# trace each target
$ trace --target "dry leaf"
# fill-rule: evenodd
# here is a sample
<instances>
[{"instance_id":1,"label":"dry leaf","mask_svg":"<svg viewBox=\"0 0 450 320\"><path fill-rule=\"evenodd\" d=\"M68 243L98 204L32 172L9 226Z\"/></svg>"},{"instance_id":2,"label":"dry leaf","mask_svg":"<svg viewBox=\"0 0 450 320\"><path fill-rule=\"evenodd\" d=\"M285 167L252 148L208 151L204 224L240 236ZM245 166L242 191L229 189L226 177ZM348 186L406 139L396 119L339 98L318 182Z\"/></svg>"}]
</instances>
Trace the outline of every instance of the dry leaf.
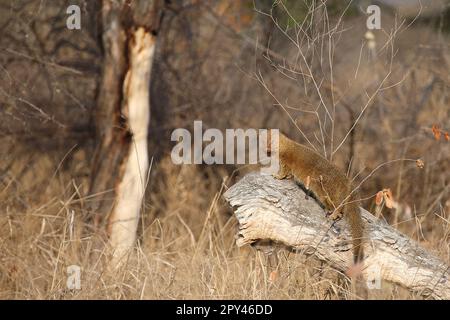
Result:
<instances>
[{"instance_id":1,"label":"dry leaf","mask_svg":"<svg viewBox=\"0 0 450 320\"><path fill-rule=\"evenodd\" d=\"M417 159L416 162L416 166L421 169L425 168L424 167L424 161L420 159Z\"/></svg>"},{"instance_id":2,"label":"dry leaf","mask_svg":"<svg viewBox=\"0 0 450 320\"><path fill-rule=\"evenodd\" d=\"M441 134L441 130L440 130L438 125L433 125L432 127L432 131L434 136L436 140L440 140Z\"/></svg>"},{"instance_id":3,"label":"dry leaf","mask_svg":"<svg viewBox=\"0 0 450 320\"><path fill-rule=\"evenodd\" d=\"M391 209L393 208L397 208L398 205L396 201L394 201L392 191L388 188L386 188L381 191L379 191L376 195L375 202L377 206L380 206L384 199L384 202L387 208Z\"/></svg>"},{"instance_id":4,"label":"dry leaf","mask_svg":"<svg viewBox=\"0 0 450 320\"><path fill-rule=\"evenodd\" d=\"M271 273L270 271L269 277L269 281L271 282L275 282L278 278L278 271L272 271Z\"/></svg>"},{"instance_id":5,"label":"dry leaf","mask_svg":"<svg viewBox=\"0 0 450 320\"><path fill-rule=\"evenodd\" d=\"M391 209L392 208L396 207L396 204L394 200L393 201L393 196L391 190L389 189L384 189L383 191L385 203L386 203L386 207Z\"/></svg>"},{"instance_id":6,"label":"dry leaf","mask_svg":"<svg viewBox=\"0 0 450 320\"><path fill-rule=\"evenodd\" d=\"M444 136L446 141L449 141L450 139L449 132L445 132Z\"/></svg>"},{"instance_id":7,"label":"dry leaf","mask_svg":"<svg viewBox=\"0 0 450 320\"><path fill-rule=\"evenodd\" d=\"M383 198L383 193L384 192L380 191L376 194L375 202L377 206L380 206L382 202Z\"/></svg>"}]
</instances>

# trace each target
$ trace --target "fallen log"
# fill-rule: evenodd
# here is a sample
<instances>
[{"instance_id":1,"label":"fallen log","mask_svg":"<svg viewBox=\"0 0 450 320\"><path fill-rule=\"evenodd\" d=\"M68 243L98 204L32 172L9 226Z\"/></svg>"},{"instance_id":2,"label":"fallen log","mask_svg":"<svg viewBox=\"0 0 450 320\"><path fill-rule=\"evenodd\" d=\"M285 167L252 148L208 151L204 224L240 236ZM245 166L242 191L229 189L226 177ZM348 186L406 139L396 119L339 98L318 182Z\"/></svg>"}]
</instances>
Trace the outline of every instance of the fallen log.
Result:
<instances>
[{"instance_id":1,"label":"fallen log","mask_svg":"<svg viewBox=\"0 0 450 320\"><path fill-rule=\"evenodd\" d=\"M257 242L270 240L283 245L298 253L315 257L342 271L348 270L352 263L352 245L350 231L345 219L332 223L326 216L325 212L316 201L309 197L291 180L278 180L267 174L250 173L228 189L224 194L225 199L233 207L239 226L236 244L240 246ZM413 240L361 208L361 214L365 223L366 237L364 244L365 259L362 274L368 284L387 281L400 285L421 296L437 299L450 299L449 266L444 262L420 246Z\"/></svg>"}]
</instances>

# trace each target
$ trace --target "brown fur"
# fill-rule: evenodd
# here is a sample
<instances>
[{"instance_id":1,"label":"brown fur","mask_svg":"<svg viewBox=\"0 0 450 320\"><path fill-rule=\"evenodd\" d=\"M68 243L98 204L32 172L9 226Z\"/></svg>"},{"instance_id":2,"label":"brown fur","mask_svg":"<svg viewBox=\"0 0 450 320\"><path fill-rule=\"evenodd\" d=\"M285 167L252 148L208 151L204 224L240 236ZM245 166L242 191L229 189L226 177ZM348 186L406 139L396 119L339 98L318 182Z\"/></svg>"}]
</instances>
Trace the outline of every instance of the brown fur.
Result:
<instances>
[{"instance_id":1,"label":"brown fur","mask_svg":"<svg viewBox=\"0 0 450 320\"><path fill-rule=\"evenodd\" d=\"M307 190L312 192L325 208L331 213L330 218L334 220L343 217L344 215L350 226L353 240L353 249L354 263L358 263L362 261L363 257L363 252L362 241L364 228L359 208L357 191L350 194L353 189L351 182L339 168L308 147L296 143L280 133L279 136L279 146L274 148L270 144L270 133L268 136L268 152L278 152L280 167L278 174L274 175L276 179L282 179L293 177L296 181L304 186Z\"/></svg>"}]
</instances>

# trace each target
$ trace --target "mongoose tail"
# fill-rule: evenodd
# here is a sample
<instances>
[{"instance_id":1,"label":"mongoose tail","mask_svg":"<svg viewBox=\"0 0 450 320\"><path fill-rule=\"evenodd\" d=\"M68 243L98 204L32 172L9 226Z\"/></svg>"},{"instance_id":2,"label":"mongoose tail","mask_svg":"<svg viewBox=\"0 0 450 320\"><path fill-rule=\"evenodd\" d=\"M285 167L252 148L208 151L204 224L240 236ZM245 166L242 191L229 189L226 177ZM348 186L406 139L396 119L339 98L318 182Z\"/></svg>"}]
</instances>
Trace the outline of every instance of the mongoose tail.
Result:
<instances>
[{"instance_id":1,"label":"mongoose tail","mask_svg":"<svg viewBox=\"0 0 450 320\"><path fill-rule=\"evenodd\" d=\"M356 203L349 203L344 206L343 209L344 216L349 224L352 235L353 247L353 256L354 264L358 264L362 262L364 258L363 245L362 246L363 238L363 228L364 228L360 213L360 209Z\"/></svg>"}]
</instances>

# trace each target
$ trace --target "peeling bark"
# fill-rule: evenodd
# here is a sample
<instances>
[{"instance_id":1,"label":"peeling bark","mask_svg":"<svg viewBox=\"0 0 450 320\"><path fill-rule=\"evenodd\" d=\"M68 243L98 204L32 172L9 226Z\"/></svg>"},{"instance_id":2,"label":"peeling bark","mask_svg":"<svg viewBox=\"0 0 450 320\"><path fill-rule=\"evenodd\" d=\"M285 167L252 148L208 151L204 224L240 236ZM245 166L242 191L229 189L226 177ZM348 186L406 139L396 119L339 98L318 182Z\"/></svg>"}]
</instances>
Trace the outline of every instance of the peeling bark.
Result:
<instances>
[{"instance_id":1,"label":"peeling bark","mask_svg":"<svg viewBox=\"0 0 450 320\"><path fill-rule=\"evenodd\" d=\"M148 152L147 139L150 116L150 81L156 38L162 15L163 1L157 0L116 1L104 0L102 4L102 16L104 63L97 101L96 122L97 140L98 144L94 158L89 192L92 198L90 209L95 225L99 229L105 230L110 239L110 243L116 257L121 256L134 245L139 217L146 181L148 166Z\"/></svg>"},{"instance_id":2,"label":"peeling bark","mask_svg":"<svg viewBox=\"0 0 450 320\"><path fill-rule=\"evenodd\" d=\"M302 254L312 255L339 270L345 271L352 265L351 238L350 230L344 219L333 224L326 218L325 211L311 198L305 200L305 193L291 180L277 180L268 175L252 173L246 176L226 191L224 197L234 209L239 225L236 245L241 246L261 241L271 240L284 245ZM361 212L366 228L366 238L364 242L365 259L362 274L368 284L381 280L389 281L400 285L420 295L437 299L450 299L449 265L419 246L416 242L375 217L362 208Z\"/></svg>"},{"instance_id":3,"label":"peeling bark","mask_svg":"<svg viewBox=\"0 0 450 320\"><path fill-rule=\"evenodd\" d=\"M153 60L155 45L154 37L140 27L134 34L130 47L130 68L127 74L124 86L124 95L126 99L124 114L128 120L129 129L131 134L131 142L129 146L127 159L124 163L124 171L123 176L117 187L116 202L109 219L109 231L112 246L115 250L115 254L119 256L134 245L140 210L145 189L148 166L147 138L150 115L149 93L150 83L151 64Z\"/></svg>"}]
</instances>

